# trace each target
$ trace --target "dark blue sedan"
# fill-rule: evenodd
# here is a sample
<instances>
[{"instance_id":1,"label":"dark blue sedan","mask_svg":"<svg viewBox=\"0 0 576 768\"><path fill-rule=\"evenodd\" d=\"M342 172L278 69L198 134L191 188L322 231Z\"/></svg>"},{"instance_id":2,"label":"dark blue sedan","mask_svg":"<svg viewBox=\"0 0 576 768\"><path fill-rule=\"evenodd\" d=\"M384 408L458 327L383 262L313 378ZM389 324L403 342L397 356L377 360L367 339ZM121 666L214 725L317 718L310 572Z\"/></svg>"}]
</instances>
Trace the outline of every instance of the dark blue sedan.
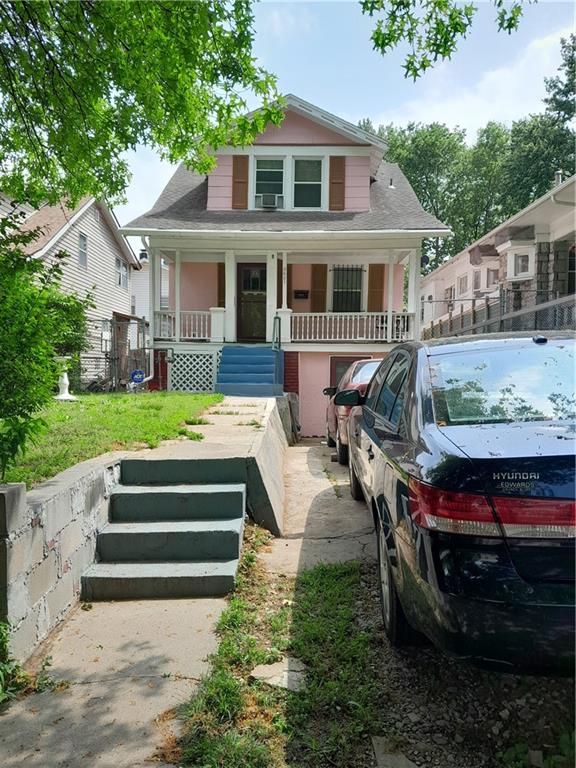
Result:
<instances>
[{"instance_id":1,"label":"dark blue sedan","mask_svg":"<svg viewBox=\"0 0 576 768\"><path fill-rule=\"evenodd\" d=\"M450 654L489 666L571 672L574 663L575 491L575 445L576 415L574 339L551 334L523 337L498 336L407 343L397 346L378 368L364 397L355 390L339 392L335 403L354 406L349 419L350 474L351 494L371 505L377 534L384 629L393 644L405 642L416 629Z\"/></svg>"}]
</instances>

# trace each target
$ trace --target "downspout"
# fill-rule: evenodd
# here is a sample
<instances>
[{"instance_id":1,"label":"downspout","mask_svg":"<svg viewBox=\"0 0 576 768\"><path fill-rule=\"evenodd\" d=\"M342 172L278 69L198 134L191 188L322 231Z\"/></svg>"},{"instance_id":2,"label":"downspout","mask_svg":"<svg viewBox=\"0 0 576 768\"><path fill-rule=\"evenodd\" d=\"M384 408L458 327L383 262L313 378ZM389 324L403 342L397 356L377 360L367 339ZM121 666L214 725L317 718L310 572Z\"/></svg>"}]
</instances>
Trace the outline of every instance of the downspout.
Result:
<instances>
[{"instance_id":1,"label":"downspout","mask_svg":"<svg viewBox=\"0 0 576 768\"><path fill-rule=\"evenodd\" d=\"M145 384L153 379L155 374L155 366L154 355L153 338L151 341L152 345L149 351L149 366L150 374L142 380L141 384ZM145 236L141 236L141 241L143 249L147 251L148 254L150 254L149 243ZM151 267L150 258L148 259L149 265L149 280L150 278L150 271ZM154 311L152 306L151 311Z\"/></svg>"}]
</instances>

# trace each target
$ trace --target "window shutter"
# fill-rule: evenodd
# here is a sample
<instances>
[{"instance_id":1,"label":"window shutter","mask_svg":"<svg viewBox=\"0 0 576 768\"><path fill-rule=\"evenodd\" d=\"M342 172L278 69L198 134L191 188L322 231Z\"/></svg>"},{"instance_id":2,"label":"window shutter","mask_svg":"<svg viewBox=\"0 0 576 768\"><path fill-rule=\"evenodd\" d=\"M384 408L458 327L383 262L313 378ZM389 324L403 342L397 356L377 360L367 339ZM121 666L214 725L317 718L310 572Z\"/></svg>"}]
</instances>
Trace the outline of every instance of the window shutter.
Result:
<instances>
[{"instance_id":1,"label":"window shutter","mask_svg":"<svg viewBox=\"0 0 576 768\"><path fill-rule=\"evenodd\" d=\"M248 205L248 177L249 157L245 155L233 155L232 200L232 209L247 209Z\"/></svg>"},{"instance_id":2,"label":"window shutter","mask_svg":"<svg viewBox=\"0 0 576 768\"><path fill-rule=\"evenodd\" d=\"M331 156L329 168L329 210L342 211L345 209L345 164L346 158L343 156Z\"/></svg>"},{"instance_id":3,"label":"window shutter","mask_svg":"<svg viewBox=\"0 0 576 768\"><path fill-rule=\"evenodd\" d=\"M326 307L327 265L323 264L313 264L311 271L311 312L326 312Z\"/></svg>"},{"instance_id":4,"label":"window shutter","mask_svg":"<svg viewBox=\"0 0 576 768\"><path fill-rule=\"evenodd\" d=\"M282 308L282 279L283 263L281 259L277 257L277 287L276 308Z\"/></svg>"},{"instance_id":5,"label":"window shutter","mask_svg":"<svg viewBox=\"0 0 576 768\"><path fill-rule=\"evenodd\" d=\"M217 267L218 267L217 282L218 285L217 292L218 307L225 307L225 263L221 262L218 262Z\"/></svg>"},{"instance_id":6,"label":"window shutter","mask_svg":"<svg viewBox=\"0 0 576 768\"><path fill-rule=\"evenodd\" d=\"M368 274L368 312L381 312L383 308L384 276L384 270L385 268L383 264L370 264Z\"/></svg>"},{"instance_id":7,"label":"window shutter","mask_svg":"<svg viewBox=\"0 0 576 768\"><path fill-rule=\"evenodd\" d=\"M287 289L288 295L287 300L288 308L293 309L293 265L288 263Z\"/></svg>"}]
</instances>

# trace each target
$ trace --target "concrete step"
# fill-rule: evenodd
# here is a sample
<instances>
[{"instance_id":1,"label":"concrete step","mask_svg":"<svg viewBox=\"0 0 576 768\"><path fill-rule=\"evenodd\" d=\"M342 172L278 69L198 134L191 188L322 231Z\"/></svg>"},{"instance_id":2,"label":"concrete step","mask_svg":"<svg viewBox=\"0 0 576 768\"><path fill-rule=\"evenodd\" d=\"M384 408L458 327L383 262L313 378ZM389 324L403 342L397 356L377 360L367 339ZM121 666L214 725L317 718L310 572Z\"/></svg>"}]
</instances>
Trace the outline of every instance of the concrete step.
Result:
<instances>
[{"instance_id":1,"label":"concrete step","mask_svg":"<svg viewBox=\"0 0 576 768\"><path fill-rule=\"evenodd\" d=\"M224 346L222 350L222 359L236 357L256 357L271 358L273 359L276 352L271 346L259 346L255 345L247 346Z\"/></svg>"},{"instance_id":2,"label":"concrete step","mask_svg":"<svg viewBox=\"0 0 576 768\"><path fill-rule=\"evenodd\" d=\"M195 484L202 485L210 494L212 485L218 485L218 492L224 488L228 489L234 484L246 484L246 459L242 457L228 457L224 459L217 458L175 459L125 459L121 461L121 484L128 486L143 486L142 494L147 494L152 490L149 486L154 486L153 490L168 493L168 489L160 490L164 486L172 486L184 484ZM206 517L203 513L198 517ZM120 492L119 486L116 490Z\"/></svg>"},{"instance_id":3,"label":"concrete step","mask_svg":"<svg viewBox=\"0 0 576 768\"><path fill-rule=\"evenodd\" d=\"M253 372L231 373L221 370L218 374L217 381L218 384L227 383L263 384L275 384L275 377L273 372Z\"/></svg>"},{"instance_id":4,"label":"concrete step","mask_svg":"<svg viewBox=\"0 0 576 768\"><path fill-rule=\"evenodd\" d=\"M269 361L267 358L262 362L253 362L254 358L248 358L246 362L235 362L226 361L221 363L219 372L228 374L237 373L275 373L275 366L273 361Z\"/></svg>"},{"instance_id":5,"label":"concrete step","mask_svg":"<svg viewBox=\"0 0 576 768\"><path fill-rule=\"evenodd\" d=\"M97 544L97 551L101 561L110 563L119 562L179 561L202 560L226 560L239 558L240 554L243 525L243 518L233 520L215 521L196 520L192 521L132 523L109 523L98 533Z\"/></svg>"},{"instance_id":6,"label":"concrete step","mask_svg":"<svg viewBox=\"0 0 576 768\"><path fill-rule=\"evenodd\" d=\"M281 396L283 393L283 384L265 384L243 383L225 383L217 383L215 388L217 392L227 395L232 396L261 397L270 397Z\"/></svg>"},{"instance_id":7,"label":"concrete step","mask_svg":"<svg viewBox=\"0 0 576 768\"><path fill-rule=\"evenodd\" d=\"M161 521L224 520L244 517L246 490L243 483L215 484L180 484L186 481L193 483L223 481L224 467L220 466L220 473L213 467L207 475L203 460L197 460L203 467L195 467L196 461L186 462L186 467L180 467L183 471L174 477L172 461L164 467L164 462L142 460L135 466L126 468L123 461L121 465L122 482L139 484L117 486L110 495L109 519L114 522L148 522ZM166 482L172 484L152 485L145 484L163 482L162 467L168 471ZM148 471L153 466L156 471L153 479L149 479ZM241 479L236 473L234 480ZM130 469L137 470L132 475Z\"/></svg>"},{"instance_id":8,"label":"concrete step","mask_svg":"<svg viewBox=\"0 0 576 768\"><path fill-rule=\"evenodd\" d=\"M238 559L170 563L161 562L133 563L97 563L91 566L82 577L82 599L87 601L106 600L172 598L222 596L233 590L238 563Z\"/></svg>"}]
</instances>

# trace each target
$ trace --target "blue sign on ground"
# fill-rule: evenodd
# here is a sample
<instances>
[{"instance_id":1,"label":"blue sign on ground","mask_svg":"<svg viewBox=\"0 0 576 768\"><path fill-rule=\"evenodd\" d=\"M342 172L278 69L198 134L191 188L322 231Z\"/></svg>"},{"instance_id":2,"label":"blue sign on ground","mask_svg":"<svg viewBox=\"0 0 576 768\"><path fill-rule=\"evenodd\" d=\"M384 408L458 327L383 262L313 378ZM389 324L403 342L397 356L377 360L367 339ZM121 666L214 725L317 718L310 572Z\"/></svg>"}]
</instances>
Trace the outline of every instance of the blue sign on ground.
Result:
<instances>
[{"instance_id":1,"label":"blue sign on ground","mask_svg":"<svg viewBox=\"0 0 576 768\"><path fill-rule=\"evenodd\" d=\"M131 372L131 381L136 384L139 384L143 382L145 378L145 373L142 369L137 369Z\"/></svg>"}]
</instances>

